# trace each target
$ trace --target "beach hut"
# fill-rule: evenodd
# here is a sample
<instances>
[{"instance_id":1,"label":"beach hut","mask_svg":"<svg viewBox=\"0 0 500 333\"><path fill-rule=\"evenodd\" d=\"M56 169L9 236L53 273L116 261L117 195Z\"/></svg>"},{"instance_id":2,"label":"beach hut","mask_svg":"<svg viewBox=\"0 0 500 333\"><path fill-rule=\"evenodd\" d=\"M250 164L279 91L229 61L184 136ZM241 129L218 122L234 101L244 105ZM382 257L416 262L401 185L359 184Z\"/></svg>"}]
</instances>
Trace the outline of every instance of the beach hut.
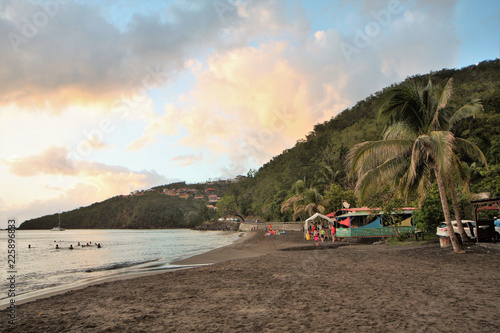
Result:
<instances>
[{"instance_id":1,"label":"beach hut","mask_svg":"<svg viewBox=\"0 0 500 333\"><path fill-rule=\"evenodd\" d=\"M304 235L307 233L308 227L309 222L312 221L318 217L326 220L330 223L333 223L334 221L334 220L324 215L319 213L315 213L314 215L305 220L304 227Z\"/></svg>"}]
</instances>

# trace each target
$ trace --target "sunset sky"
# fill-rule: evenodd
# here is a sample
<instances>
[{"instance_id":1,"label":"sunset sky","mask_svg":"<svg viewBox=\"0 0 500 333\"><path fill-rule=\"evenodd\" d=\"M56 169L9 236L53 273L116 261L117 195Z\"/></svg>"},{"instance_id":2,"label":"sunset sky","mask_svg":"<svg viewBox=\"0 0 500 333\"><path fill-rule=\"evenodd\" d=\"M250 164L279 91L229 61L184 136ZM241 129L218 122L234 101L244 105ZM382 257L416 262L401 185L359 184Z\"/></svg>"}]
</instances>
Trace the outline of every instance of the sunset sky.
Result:
<instances>
[{"instance_id":1,"label":"sunset sky","mask_svg":"<svg viewBox=\"0 0 500 333\"><path fill-rule=\"evenodd\" d=\"M500 57L500 1L475 0L293 1L276 0L234 1L220 0L192 1L68 0L32 1L0 0L0 228L6 228L8 218L16 218L19 223L27 219L69 210L117 195L182 180L191 183L230 178L258 168L272 157L291 147L318 123L329 119L373 93L408 76L446 68L459 68Z\"/></svg>"}]
</instances>

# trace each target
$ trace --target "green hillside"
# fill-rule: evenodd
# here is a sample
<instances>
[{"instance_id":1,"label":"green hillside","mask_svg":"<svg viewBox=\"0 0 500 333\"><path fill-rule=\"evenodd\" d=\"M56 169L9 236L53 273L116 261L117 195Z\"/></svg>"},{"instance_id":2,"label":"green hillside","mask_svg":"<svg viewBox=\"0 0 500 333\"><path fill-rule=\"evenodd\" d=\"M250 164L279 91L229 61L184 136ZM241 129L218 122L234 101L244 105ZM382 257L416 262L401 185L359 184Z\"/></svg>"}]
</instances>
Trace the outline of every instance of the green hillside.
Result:
<instances>
[{"instance_id":1,"label":"green hillside","mask_svg":"<svg viewBox=\"0 0 500 333\"><path fill-rule=\"evenodd\" d=\"M304 140L299 140L293 148L286 150L273 158L245 181L230 188L227 194L234 196L239 212L243 215L259 216L266 220L292 220L292 212L281 212L281 203L292 195L292 186L301 179L305 188L313 188L326 198L332 199L326 210L333 211L340 208L341 199L348 200L352 206L369 203L357 203L353 192L354 180L347 177L344 163L346 152L356 144L365 141L382 139L383 126L377 121L378 103L393 85L360 101L353 107L344 111L330 120L316 125ZM454 93L447 107L457 109L472 99L477 98L481 100L484 107L484 113L469 121L455 132L456 136L468 139L480 147L486 156L489 166L489 171L473 164L469 165L472 177L471 188L474 193L489 191L492 197L500 196L500 61L488 61L461 69L446 69L432 73L433 84L443 86L449 78L453 78ZM415 80L425 83L429 80L429 74L407 78L402 84Z\"/></svg>"},{"instance_id":2,"label":"green hillside","mask_svg":"<svg viewBox=\"0 0 500 333\"><path fill-rule=\"evenodd\" d=\"M162 194L156 191L152 191L136 196L117 196L101 202L60 214L61 227L68 229L110 229L169 228L183 228L195 226L212 217L213 209L206 208L206 200L195 200L191 198L186 199ZM26 221L20 225L19 229L43 229L47 230L58 225L59 214L54 214Z\"/></svg>"}]
</instances>

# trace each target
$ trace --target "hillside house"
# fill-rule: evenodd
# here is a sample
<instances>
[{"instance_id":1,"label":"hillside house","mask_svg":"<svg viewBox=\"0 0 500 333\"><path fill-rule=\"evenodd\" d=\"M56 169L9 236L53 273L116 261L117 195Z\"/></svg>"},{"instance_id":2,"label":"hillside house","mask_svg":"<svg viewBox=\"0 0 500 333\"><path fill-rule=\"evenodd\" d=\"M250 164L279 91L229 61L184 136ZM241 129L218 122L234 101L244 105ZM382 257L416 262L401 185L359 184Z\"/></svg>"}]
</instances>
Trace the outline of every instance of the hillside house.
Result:
<instances>
[{"instance_id":1,"label":"hillside house","mask_svg":"<svg viewBox=\"0 0 500 333\"><path fill-rule=\"evenodd\" d=\"M210 203L215 203L219 201L217 200L221 200L220 199L216 194L210 194L208 197L209 204Z\"/></svg>"},{"instance_id":2,"label":"hillside house","mask_svg":"<svg viewBox=\"0 0 500 333\"><path fill-rule=\"evenodd\" d=\"M216 190L212 188L206 188L204 192L209 195L217 193L216 192Z\"/></svg>"}]
</instances>

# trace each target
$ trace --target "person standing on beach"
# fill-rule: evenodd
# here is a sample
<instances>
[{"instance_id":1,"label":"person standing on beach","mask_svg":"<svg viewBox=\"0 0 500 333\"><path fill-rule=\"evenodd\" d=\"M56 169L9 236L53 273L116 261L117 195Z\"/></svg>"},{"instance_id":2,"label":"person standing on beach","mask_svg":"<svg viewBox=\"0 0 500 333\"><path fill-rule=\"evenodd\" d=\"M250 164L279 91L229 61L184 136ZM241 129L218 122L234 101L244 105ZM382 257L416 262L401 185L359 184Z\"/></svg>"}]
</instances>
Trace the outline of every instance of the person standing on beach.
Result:
<instances>
[{"instance_id":1,"label":"person standing on beach","mask_svg":"<svg viewBox=\"0 0 500 333\"><path fill-rule=\"evenodd\" d=\"M318 246L319 246L318 240L319 242L319 237L318 233L315 233L314 236L315 245Z\"/></svg>"},{"instance_id":2,"label":"person standing on beach","mask_svg":"<svg viewBox=\"0 0 500 333\"><path fill-rule=\"evenodd\" d=\"M335 242L336 238L336 229L333 223L331 226L331 231L332 243Z\"/></svg>"},{"instance_id":3,"label":"person standing on beach","mask_svg":"<svg viewBox=\"0 0 500 333\"><path fill-rule=\"evenodd\" d=\"M326 232L325 231L322 227L320 231L321 242L323 245L324 241Z\"/></svg>"}]
</instances>

